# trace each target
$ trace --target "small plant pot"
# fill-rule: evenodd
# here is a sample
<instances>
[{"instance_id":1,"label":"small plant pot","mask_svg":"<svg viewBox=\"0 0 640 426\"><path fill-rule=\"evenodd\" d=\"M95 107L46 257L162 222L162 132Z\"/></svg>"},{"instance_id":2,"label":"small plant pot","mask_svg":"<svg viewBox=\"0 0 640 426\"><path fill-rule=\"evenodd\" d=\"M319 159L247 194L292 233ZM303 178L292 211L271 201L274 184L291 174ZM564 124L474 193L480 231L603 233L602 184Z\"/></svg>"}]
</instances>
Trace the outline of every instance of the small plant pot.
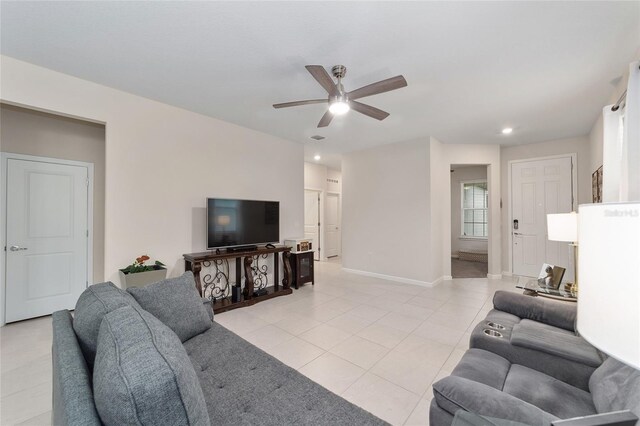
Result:
<instances>
[{"instance_id":1,"label":"small plant pot","mask_svg":"<svg viewBox=\"0 0 640 426\"><path fill-rule=\"evenodd\" d=\"M153 270L135 273L126 274L121 270L119 269L120 281L124 288L137 287L142 287L146 285L160 281L166 278L167 272L167 268L161 268Z\"/></svg>"}]
</instances>

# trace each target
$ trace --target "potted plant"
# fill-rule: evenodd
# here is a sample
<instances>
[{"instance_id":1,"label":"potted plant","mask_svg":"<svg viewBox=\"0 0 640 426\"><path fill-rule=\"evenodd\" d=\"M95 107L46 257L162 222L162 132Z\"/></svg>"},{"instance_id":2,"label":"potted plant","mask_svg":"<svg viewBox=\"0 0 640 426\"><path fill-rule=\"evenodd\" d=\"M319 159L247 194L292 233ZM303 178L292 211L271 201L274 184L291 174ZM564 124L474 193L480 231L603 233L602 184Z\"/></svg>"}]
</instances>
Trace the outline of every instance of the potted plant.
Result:
<instances>
[{"instance_id":1,"label":"potted plant","mask_svg":"<svg viewBox=\"0 0 640 426\"><path fill-rule=\"evenodd\" d=\"M134 287L139 287L162 280L166 278L167 270L162 262L156 260L153 265L148 265L144 263L151 258L145 254L135 259L133 263L125 268L119 270L120 279L125 288Z\"/></svg>"}]
</instances>

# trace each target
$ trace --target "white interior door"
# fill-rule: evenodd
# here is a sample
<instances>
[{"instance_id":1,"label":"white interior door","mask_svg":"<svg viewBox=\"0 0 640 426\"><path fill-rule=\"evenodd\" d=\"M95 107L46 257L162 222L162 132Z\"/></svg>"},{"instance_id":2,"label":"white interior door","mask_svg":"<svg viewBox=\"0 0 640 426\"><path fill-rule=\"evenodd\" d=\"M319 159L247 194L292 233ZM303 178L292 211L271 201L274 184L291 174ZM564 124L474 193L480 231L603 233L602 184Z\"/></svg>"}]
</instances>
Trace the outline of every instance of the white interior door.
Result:
<instances>
[{"instance_id":1,"label":"white interior door","mask_svg":"<svg viewBox=\"0 0 640 426\"><path fill-rule=\"evenodd\" d=\"M324 219L326 237L324 247L326 257L334 257L340 255L341 231L340 218L340 198L339 194L327 194L325 206L325 221Z\"/></svg>"},{"instance_id":2,"label":"white interior door","mask_svg":"<svg viewBox=\"0 0 640 426\"><path fill-rule=\"evenodd\" d=\"M9 158L7 162L6 203L6 321L10 322L50 314L59 309L73 309L78 298L88 283L88 167L13 159Z\"/></svg>"},{"instance_id":3,"label":"white interior door","mask_svg":"<svg viewBox=\"0 0 640 426\"><path fill-rule=\"evenodd\" d=\"M320 193L317 191L305 190L304 203L304 217L305 215L304 226L305 238L313 240L313 247L315 251L314 256L314 260L319 260L320 253L319 230L320 223L319 216L319 211Z\"/></svg>"},{"instance_id":4,"label":"white interior door","mask_svg":"<svg viewBox=\"0 0 640 426\"><path fill-rule=\"evenodd\" d=\"M511 227L512 233L513 273L517 275L537 277L544 262L566 268L565 280L573 280L573 273L569 263L569 252L568 243L548 241L547 234L546 215L554 213L567 213L572 211L572 157L547 159L513 163L511 167L512 191L512 218Z\"/></svg>"}]
</instances>

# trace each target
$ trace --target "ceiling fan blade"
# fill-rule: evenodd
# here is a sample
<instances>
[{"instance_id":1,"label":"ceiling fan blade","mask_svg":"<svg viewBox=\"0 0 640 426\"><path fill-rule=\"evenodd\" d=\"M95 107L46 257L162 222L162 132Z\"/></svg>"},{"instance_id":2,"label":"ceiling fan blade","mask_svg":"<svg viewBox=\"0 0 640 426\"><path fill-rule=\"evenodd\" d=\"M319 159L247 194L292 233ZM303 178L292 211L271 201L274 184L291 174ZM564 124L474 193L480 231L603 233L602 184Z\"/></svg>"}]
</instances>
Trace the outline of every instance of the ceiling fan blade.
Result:
<instances>
[{"instance_id":1,"label":"ceiling fan blade","mask_svg":"<svg viewBox=\"0 0 640 426\"><path fill-rule=\"evenodd\" d=\"M328 103L327 99L316 99L312 100L309 100L297 101L275 104L272 106L277 109L282 108L298 106L305 105L323 103Z\"/></svg>"},{"instance_id":2,"label":"ceiling fan blade","mask_svg":"<svg viewBox=\"0 0 640 426\"><path fill-rule=\"evenodd\" d=\"M348 93L349 99L357 99L373 95L390 91L401 88L407 86L405 78L401 75L367 85Z\"/></svg>"},{"instance_id":3,"label":"ceiling fan blade","mask_svg":"<svg viewBox=\"0 0 640 426\"><path fill-rule=\"evenodd\" d=\"M320 65L308 65L304 67L309 71L309 72L327 92L330 96L336 93L336 86L333 80L328 73L324 67Z\"/></svg>"},{"instance_id":4,"label":"ceiling fan blade","mask_svg":"<svg viewBox=\"0 0 640 426\"><path fill-rule=\"evenodd\" d=\"M363 114L378 120L383 120L389 116L390 114L384 111L374 107L356 101L350 100L349 103L351 108L356 111Z\"/></svg>"},{"instance_id":5,"label":"ceiling fan blade","mask_svg":"<svg viewBox=\"0 0 640 426\"><path fill-rule=\"evenodd\" d=\"M330 124L331 120L332 122L333 115L328 109L325 114L323 116L318 124L317 128L326 127Z\"/></svg>"}]
</instances>

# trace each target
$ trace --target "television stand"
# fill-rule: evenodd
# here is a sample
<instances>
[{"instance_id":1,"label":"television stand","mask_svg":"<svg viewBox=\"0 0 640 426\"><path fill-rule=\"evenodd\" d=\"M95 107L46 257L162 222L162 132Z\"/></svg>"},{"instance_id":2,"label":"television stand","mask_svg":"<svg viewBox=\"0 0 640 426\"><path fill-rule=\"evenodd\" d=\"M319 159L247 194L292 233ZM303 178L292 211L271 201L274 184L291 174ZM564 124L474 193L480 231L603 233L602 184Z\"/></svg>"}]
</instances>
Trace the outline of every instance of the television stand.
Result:
<instances>
[{"instance_id":1,"label":"television stand","mask_svg":"<svg viewBox=\"0 0 640 426\"><path fill-rule=\"evenodd\" d=\"M292 270L290 261L291 253L291 247L283 246L274 246L274 248L257 247L253 250L216 252L209 251L205 252L184 254L185 270L193 272L197 289L200 295L212 299L213 310L216 314L241 307L248 306L274 297L291 294ZM232 300L233 289L229 274L229 260L235 260L235 280L236 294L241 282L243 270L245 275L245 280L242 294L237 302ZM266 280L267 272L267 266L264 262L269 256L273 256L273 283L271 286ZM284 277L280 283L279 279L279 260L280 256L284 269ZM201 276L202 267L211 269L205 271Z\"/></svg>"}]
</instances>

